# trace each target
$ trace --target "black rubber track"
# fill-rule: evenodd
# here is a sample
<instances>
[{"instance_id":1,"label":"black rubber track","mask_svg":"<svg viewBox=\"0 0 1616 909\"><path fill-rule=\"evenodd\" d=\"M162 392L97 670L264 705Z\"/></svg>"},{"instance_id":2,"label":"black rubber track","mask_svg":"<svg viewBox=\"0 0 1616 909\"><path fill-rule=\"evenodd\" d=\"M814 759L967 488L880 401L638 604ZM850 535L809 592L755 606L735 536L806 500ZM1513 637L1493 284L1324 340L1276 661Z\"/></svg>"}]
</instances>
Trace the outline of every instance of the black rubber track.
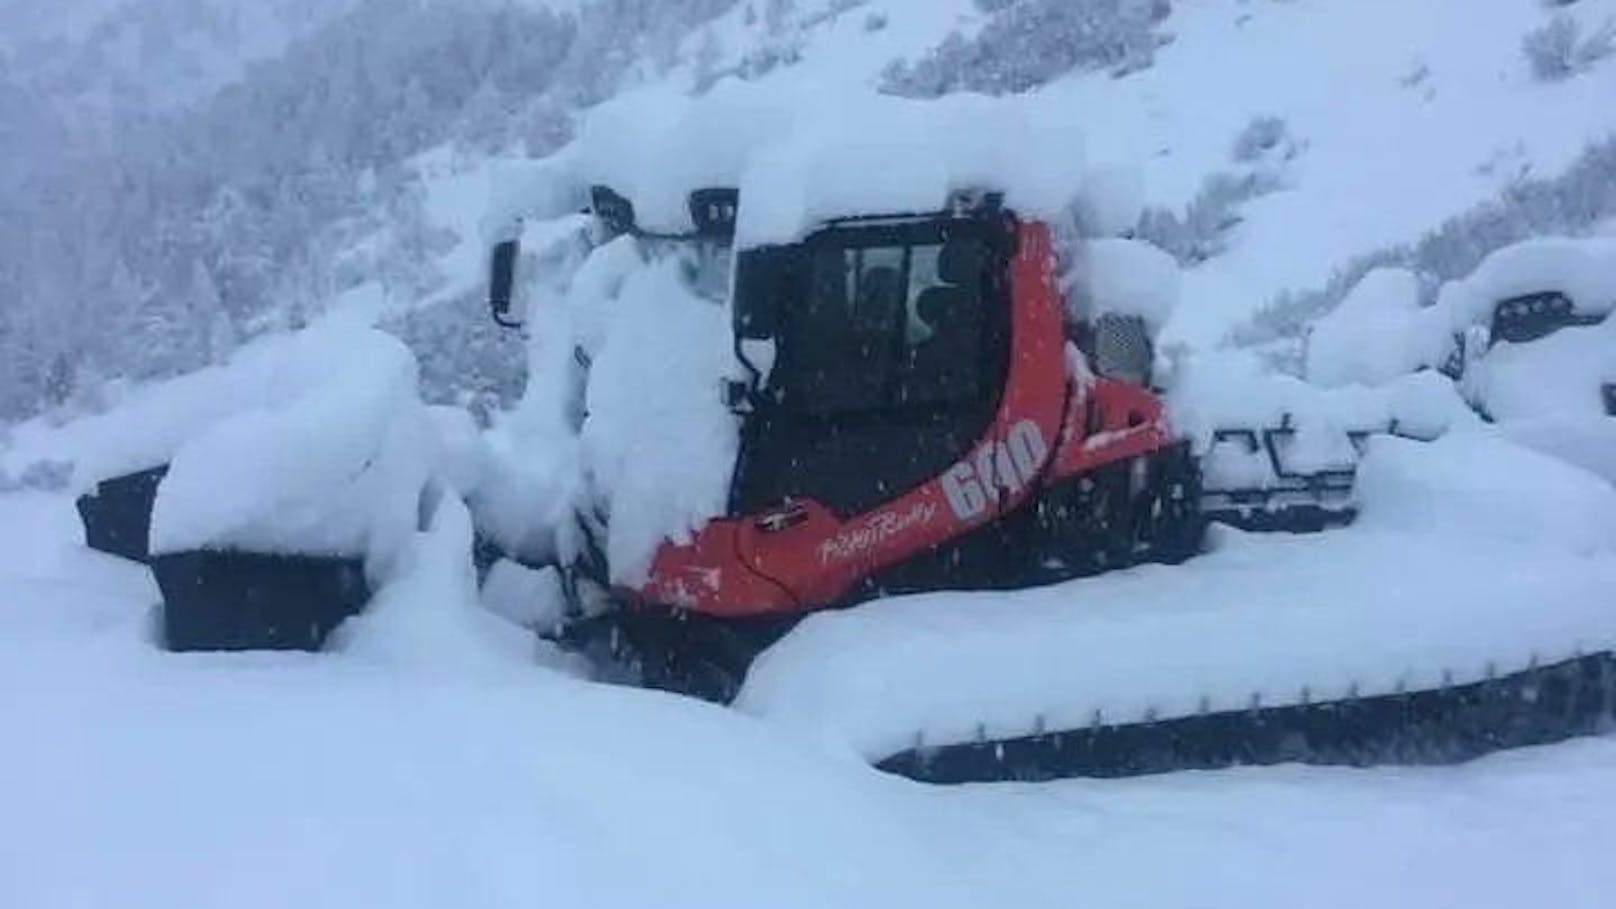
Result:
<instances>
[{"instance_id":1,"label":"black rubber track","mask_svg":"<svg viewBox=\"0 0 1616 909\"><path fill-rule=\"evenodd\" d=\"M1104 725L1006 740L910 749L878 762L881 770L925 782L950 784L1012 780L1038 781L1067 777L1113 778L1183 770L1286 763L1357 766L1454 764L1509 748L1547 744L1611 730L1616 696L1616 657L1606 651L1477 682L1438 689L1319 703L1249 709L1127 725Z\"/></svg>"}]
</instances>

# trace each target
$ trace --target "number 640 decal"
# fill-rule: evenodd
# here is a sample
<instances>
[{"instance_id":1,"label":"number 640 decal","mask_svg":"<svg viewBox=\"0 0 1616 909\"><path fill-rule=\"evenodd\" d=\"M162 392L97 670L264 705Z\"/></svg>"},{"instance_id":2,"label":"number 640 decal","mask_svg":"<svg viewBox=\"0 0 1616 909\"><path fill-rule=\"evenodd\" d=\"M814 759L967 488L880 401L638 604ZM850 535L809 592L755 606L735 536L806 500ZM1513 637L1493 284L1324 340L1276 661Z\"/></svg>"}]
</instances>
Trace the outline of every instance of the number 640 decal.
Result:
<instances>
[{"instance_id":1,"label":"number 640 decal","mask_svg":"<svg viewBox=\"0 0 1616 909\"><path fill-rule=\"evenodd\" d=\"M1048 445L1038 425L1029 419L1014 424L1005 438L991 440L982 445L971 457L952 466L941 478L942 489L952 511L960 520L971 520L980 517L1006 493L1019 493L1034 479L1048 455Z\"/></svg>"}]
</instances>

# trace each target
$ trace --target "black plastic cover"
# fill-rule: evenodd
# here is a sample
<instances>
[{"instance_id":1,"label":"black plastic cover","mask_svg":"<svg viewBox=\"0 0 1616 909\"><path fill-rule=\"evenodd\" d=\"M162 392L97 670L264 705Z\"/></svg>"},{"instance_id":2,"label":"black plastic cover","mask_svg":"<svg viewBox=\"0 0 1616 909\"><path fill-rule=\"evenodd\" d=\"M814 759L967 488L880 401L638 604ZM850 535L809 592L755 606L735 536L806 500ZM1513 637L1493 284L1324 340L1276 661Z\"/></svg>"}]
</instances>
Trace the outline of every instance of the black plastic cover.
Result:
<instances>
[{"instance_id":1,"label":"black plastic cover","mask_svg":"<svg viewBox=\"0 0 1616 909\"><path fill-rule=\"evenodd\" d=\"M105 480L99 483L95 491L78 498L76 507L84 527L86 545L99 551L140 562L147 561L149 554L149 523L157 489L169 467L165 465Z\"/></svg>"},{"instance_id":2,"label":"black plastic cover","mask_svg":"<svg viewBox=\"0 0 1616 909\"><path fill-rule=\"evenodd\" d=\"M163 597L162 628L164 646L170 651L320 650L329 634L345 619L360 612L371 596L361 558L272 555L222 550L198 550L152 557L150 564Z\"/></svg>"}]
</instances>

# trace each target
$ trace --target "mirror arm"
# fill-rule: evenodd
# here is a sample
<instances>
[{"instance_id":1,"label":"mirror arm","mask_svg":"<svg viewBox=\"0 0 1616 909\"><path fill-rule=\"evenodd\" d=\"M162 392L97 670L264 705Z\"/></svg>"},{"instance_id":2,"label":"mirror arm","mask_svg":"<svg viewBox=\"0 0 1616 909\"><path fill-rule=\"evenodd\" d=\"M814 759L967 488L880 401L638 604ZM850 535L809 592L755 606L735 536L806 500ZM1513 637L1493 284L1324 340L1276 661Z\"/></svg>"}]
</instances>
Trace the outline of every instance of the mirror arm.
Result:
<instances>
[{"instance_id":1,"label":"mirror arm","mask_svg":"<svg viewBox=\"0 0 1616 909\"><path fill-rule=\"evenodd\" d=\"M493 320L500 326L506 328L522 328L522 321L510 317L514 299L516 261L519 255L519 241L513 238L501 241L494 245L490 259L489 292L489 306Z\"/></svg>"}]
</instances>

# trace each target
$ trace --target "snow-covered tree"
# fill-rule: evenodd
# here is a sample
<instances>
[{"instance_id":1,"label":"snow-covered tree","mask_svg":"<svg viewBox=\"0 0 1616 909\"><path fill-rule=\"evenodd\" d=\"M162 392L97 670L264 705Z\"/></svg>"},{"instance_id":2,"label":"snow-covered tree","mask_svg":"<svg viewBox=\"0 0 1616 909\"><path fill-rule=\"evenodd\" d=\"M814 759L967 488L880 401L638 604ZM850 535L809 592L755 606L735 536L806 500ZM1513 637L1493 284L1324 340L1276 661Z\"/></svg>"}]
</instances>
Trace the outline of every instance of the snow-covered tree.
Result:
<instances>
[{"instance_id":1,"label":"snow-covered tree","mask_svg":"<svg viewBox=\"0 0 1616 909\"><path fill-rule=\"evenodd\" d=\"M1169 0L977 0L978 7L990 17L973 38L956 33L920 61L896 64L888 69L882 89L893 94L916 97L934 97L960 91L1002 94L1024 92L1074 70L1109 69L1120 74L1148 66L1161 40L1154 29L1170 10Z\"/></svg>"}]
</instances>

